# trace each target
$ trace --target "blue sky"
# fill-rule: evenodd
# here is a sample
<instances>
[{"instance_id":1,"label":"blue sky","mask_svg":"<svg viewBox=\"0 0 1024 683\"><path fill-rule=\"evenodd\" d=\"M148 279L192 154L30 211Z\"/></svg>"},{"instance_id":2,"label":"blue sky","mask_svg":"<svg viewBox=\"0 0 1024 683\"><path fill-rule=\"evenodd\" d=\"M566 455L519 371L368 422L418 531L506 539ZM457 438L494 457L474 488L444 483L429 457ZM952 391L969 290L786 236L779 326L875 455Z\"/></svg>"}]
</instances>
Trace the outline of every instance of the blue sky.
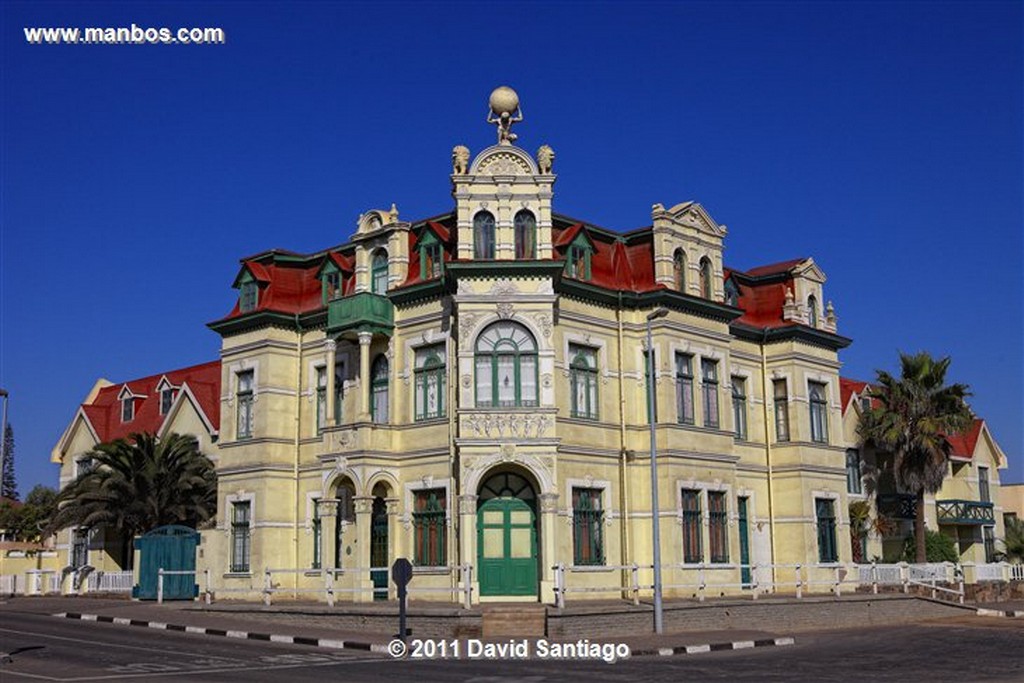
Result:
<instances>
[{"instance_id":1,"label":"blue sky","mask_svg":"<svg viewBox=\"0 0 1024 683\"><path fill-rule=\"evenodd\" d=\"M557 151L555 210L621 231L647 224L652 204L699 200L728 229L726 264L741 268L809 255L827 272L826 297L835 303L841 333L856 340L842 355L845 375L868 379L877 367L896 371L897 350L952 355L951 379L972 385L973 402L1012 461L1004 480L1024 481L1024 306L1022 222L1022 11L1020 3L442 3L4 3L0 5L3 65L0 86L0 385L8 389L22 495L35 483L57 484L48 452L97 377L118 381L217 358L220 339L203 325L230 310L239 257L274 247L311 252L349 239L359 212L396 203L407 220L450 209L449 152L456 143L478 151L495 139L485 119L487 95L499 83L518 89L525 114L518 143L532 151L545 142ZM224 28L225 45L28 46L22 30L26 26L131 26Z\"/></svg>"}]
</instances>

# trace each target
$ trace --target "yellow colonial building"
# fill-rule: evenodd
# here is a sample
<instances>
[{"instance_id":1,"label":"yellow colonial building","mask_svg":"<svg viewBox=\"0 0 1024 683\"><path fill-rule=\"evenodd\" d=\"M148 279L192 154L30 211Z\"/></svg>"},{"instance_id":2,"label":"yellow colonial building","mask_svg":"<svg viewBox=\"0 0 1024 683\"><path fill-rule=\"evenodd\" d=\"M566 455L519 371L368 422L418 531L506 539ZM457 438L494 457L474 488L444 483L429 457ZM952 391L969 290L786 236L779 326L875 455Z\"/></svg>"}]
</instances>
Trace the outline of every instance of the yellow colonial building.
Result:
<instances>
[{"instance_id":1,"label":"yellow colonial building","mask_svg":"<svg viewBox=\"0 0 1024 683\"><path fill-rule=\"evenodd\" d=\"M446 601L555 600L558 588L595 589L583 596L610 598L651 583L652 505L647 365L652 354L661 552L667 596L748 591L802 571L803 580L829 582L839 566L853 561L847 504L862 495L859 459L855 487L850 479L849 450L858 448L837 352L851 342L839 334L823 271L808 257L742 271L722 263L726 229L698 202L652 206L650 226L622 233L556 212L554 151L544 144L533 155L517 145L513 125L521 117L515 92L499 87L489 102L498 143L475 154L461 144L452 150L452 210L430 218L406 222L395 207L364 212L349 242L310 255L274 250L243 259L233 286L240 291L234 310L209 326L223 339L213 408L205 403L185 378L113 385L123 431L133 431L126 401L172 388L167 409L194 422L216 462L219 475L217 527L203 531L197 566L217 596L257 598L268 591L324 599L325 580L340 599L370 600L391 595L386 568L401 556L414 563L413 597ZM75 458L96 442L87 402L53 454L66 480L74 475ZM960 467L965 487L980 486L979 469L986 462L992 488L1005 458L983 427L976 450ZM977 539L957 531L961 544Z\"/></svg>"}]
</instances>

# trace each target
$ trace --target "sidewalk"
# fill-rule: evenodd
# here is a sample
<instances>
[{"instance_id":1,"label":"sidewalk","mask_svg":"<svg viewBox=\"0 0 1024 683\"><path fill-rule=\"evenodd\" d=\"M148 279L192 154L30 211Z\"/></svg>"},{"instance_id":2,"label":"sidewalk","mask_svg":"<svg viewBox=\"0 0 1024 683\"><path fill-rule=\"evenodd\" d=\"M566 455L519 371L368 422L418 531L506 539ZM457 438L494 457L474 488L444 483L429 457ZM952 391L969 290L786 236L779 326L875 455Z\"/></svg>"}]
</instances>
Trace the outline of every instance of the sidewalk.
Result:
<instances>
[{"instance_id":1,"label":"sidewalk","mask_svg":"<svg viewBox=\"0 0 1024 683\"><path fill-rule=\"evenodd\" d=\"M329 628L302 624L302 612L322 606L291 604L264 611L261 604L232 604L228 610L209 611L201 603L177 602L163 604L115 599L68 597L22 597L0 602L0 621L10 624L20 614L49 615L126 626L180 631L202 636L224 637L287 643L317 647L367 651L387 655L392 635L361 630ZM723 630L688 631L661 635L626 636L620 637L610 634L606 637L588 639L593 643L623 643L629 646L634 656L695 654L714 651L792 645L794 639L762 631L729 629ZM586 639L551 638L551 642L575 642ZM260 619L252 619L253 612L258 610ZM410 619L410 626L415 629L415 622Z\"/></svg>"}]
</instances>

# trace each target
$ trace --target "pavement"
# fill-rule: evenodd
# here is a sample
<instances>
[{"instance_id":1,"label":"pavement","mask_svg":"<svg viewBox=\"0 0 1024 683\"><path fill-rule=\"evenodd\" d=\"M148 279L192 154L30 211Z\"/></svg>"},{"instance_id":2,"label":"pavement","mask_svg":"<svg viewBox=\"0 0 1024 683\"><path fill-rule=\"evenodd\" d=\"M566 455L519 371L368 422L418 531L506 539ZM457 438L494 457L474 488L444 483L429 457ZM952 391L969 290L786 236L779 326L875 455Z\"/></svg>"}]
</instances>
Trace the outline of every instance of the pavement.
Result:
<instances>
[{"instance_id":1,"label":"pavement","mask_svg":"<svg viewBox=\"0 0 1024 683\"><path fill-rule=\"evenodd\" d=\"M393 635L354 629L341 629L301 623L301 611L313 607L293 604L264 608L262 604L236 603L213 611L196 602L172 602L161 604L121 599L64 596L60 597L16 597L0 602L0 620L9 625L16 622L18 614L42 615L129 627L176 631L202 636L285 643L337 650L361 651L388 656L393 654ZM633 656L666 656L794 645L794 637L757 630L690 631L644 636L611 634L606 638L589 639L594 643L620 643L628 646ZM577 640L550 638L551 642L578 642ZM261 610L257 619L253 618L253 610Z\"/></svg>"}]
</instances>

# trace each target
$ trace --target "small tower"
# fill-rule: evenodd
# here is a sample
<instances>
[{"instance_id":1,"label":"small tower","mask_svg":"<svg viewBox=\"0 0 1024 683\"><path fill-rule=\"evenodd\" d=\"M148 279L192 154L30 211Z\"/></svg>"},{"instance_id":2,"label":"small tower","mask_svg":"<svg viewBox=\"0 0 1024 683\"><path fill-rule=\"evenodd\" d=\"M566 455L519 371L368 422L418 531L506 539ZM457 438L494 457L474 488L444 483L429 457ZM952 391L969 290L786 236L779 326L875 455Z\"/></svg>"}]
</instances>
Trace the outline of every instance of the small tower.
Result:
<instances>
[{"instance_id":1,"label":"small tower","mask_svg":"<svg viewBox=\"0 0 1024 683\"><path fill-rule=\"evenodd\" d=\"M514 143L518 138L511 126L524 120L517 93L506 85L491 92L487 121L497 126L497 143L479 153L471 162L469 149L461 145L455 147L452 154L453 172L451 176L456 207L458 236L458 259L463 260L521 260L548 259L552 257L551 216L551 201L555 176L552 171L554 151L546 145L539 148L537 160Z\"/></svg>"}]
</instances>

